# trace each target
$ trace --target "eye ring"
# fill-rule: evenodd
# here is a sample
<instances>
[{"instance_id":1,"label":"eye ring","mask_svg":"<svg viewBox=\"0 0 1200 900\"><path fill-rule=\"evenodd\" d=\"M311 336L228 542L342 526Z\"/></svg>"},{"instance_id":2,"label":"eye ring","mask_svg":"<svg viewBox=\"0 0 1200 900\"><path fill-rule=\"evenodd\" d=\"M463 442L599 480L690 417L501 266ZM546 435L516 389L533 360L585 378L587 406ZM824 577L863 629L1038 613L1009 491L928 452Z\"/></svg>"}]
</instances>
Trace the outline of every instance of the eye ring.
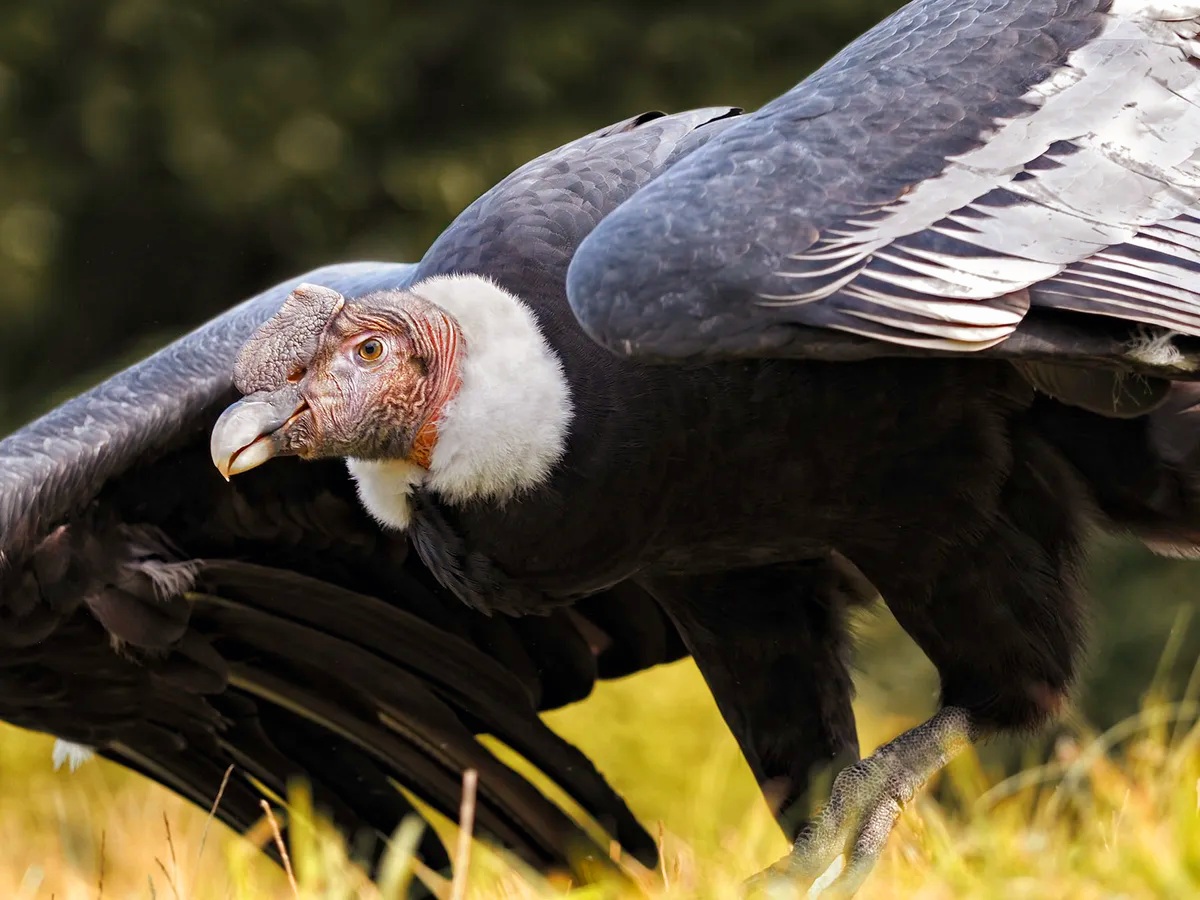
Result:
<instances>
[{"instance_id":1,"label":"eye ring","mask_svg":"<svg viewBox=\"0 0 1200 900\"><path fill-rule=\"evenodd\" d=\"M371 363L379 361L383 357L385 350L385 345L383 341L378 338L373 337L365 340L358 345L357 354L360 359L365 362Z\"/></svg>"}]
</instances>

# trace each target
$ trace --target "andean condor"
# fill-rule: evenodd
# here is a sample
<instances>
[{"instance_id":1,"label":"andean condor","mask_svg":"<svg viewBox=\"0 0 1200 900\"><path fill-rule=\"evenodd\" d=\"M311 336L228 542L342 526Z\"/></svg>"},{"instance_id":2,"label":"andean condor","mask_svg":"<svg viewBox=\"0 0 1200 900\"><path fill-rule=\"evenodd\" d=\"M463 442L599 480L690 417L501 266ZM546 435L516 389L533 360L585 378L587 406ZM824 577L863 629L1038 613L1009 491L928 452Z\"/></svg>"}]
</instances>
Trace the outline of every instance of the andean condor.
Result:
<instances>
[{"instance_id":1,"label":"andean condor","mask_svg":"<svg viewBox=\"0 0 1200 900\"><path fill-rule=\"evenodd\" d=\"M308 283L241 350L234 379L246 396L223 414L212 435L213 463L229 476L279 457L346 458L364 506L384 525L407 534L434 576L472 608L509 614L548 613L630 581L654 596L670 614L761 782L782 781L794 801L814 764L857 755L844 655L844 603L876 590L940 671L943 708L929 721L841 772L825 812L804 826L783 871L812 880L845 852L838 888L853 891L871 868L904 801L957 751L988 734L1037 726L1062 708L1077 670L1086 607L1079 576L1089 526L1131 529L1159 548L1190 552L1196 542L1194 387L1200 347L1200 4L1096 0L918 0L878 26L793 90L751 115L700 112L647 120L527 164L463 212L406 281L369 295Z\"/></svg>"}]
</instances>

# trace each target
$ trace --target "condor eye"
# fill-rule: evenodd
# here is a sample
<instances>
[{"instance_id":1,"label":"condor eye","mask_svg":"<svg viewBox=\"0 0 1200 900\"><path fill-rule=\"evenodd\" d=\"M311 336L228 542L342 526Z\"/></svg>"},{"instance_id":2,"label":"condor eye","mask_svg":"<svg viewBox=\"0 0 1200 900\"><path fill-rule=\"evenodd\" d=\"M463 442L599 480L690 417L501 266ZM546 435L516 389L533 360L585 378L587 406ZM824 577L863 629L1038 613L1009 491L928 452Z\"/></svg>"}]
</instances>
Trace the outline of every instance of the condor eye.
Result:
<instances>
[{"instance_id":1,"label":"condor eye","mask_svg":"<svg viewBox=\"0 0 1200 900\"><path fill-rule=\"evenodd\" d=\"M383 342L376 338L370 338L360 344L357 351L359 358L367 362L374 362L380 359L383 355L385 348Z\"/></svg>"}]
</instances>

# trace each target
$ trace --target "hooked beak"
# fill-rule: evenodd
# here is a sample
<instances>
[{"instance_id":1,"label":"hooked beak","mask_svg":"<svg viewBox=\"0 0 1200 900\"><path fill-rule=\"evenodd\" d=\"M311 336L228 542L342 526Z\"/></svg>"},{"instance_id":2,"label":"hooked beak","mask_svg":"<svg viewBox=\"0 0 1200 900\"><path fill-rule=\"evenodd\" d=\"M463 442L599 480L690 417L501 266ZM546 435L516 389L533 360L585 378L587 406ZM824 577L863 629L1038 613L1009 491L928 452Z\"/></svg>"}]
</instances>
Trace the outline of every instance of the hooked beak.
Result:
<instances>
[{"instance_id":1,"label":"hooked beak","mask_svg":"<svg viewBox=\"0 0 1200 900\"><path fill-rule=\"evenodd\" d=\"M310 409L297 387L290 387L279 391L252 394L230 405L218 419L211 432L210 451L214 465L227 481L233 476L257 467L278 456L293 452L289 439L288 426Z\"/></svg>"}]
</instances>

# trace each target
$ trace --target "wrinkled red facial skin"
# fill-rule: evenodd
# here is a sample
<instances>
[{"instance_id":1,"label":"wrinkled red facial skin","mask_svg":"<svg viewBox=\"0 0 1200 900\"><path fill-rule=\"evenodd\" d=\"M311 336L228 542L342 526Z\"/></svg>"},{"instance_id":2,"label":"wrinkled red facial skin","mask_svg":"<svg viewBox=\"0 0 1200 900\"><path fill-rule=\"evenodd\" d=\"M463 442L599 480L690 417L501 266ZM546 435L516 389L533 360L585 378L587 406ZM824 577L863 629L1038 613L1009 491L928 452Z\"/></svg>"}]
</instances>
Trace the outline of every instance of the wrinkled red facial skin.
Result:
<instances>
[{"instance_id":1,"label":"wrinkled red facial skin","mask_svg":"<svg viewBox=\"0 0 1200 900\"><path fill-rule=\"evenodd\" d=\"M305 406L277 437L289 452L307 459L350 456L361 459L403 459L428 468L436 441L439 415L460 387L459 363L464 344L458 323L441 309L413 294L394 292L333 304L313 291L327 319L319 335L314 337L313 316L296 314L311 311L285 305L247 345L238 361L236 374L239 386L267 389L298 391ZM364 358L363 346L373 339L380 342L384 351L375 359Z\"/></svg>"}]
</instances>

